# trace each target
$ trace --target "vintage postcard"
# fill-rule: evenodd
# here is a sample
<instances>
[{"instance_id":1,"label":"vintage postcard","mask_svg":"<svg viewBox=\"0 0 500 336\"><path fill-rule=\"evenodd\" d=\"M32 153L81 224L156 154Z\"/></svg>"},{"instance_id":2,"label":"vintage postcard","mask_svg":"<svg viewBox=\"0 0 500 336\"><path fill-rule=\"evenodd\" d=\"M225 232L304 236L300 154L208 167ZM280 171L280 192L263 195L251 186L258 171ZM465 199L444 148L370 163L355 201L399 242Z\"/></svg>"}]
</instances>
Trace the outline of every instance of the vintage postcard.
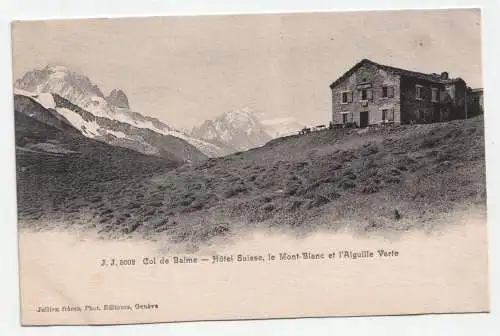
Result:
<instances>
[{"instance_id":1,"label":"vintage postcard","mask_svg":"<svg viewBox=\"0 0 500 336\"><path fill-rule=\"evenodd\" d=\"M479 312L489 312L484 118L481 54L481 11L477 9L292 13L21 21L12 23L13 69L21 305L23 325L115 324L215 320Z\"/></svg>"}]
</instances>

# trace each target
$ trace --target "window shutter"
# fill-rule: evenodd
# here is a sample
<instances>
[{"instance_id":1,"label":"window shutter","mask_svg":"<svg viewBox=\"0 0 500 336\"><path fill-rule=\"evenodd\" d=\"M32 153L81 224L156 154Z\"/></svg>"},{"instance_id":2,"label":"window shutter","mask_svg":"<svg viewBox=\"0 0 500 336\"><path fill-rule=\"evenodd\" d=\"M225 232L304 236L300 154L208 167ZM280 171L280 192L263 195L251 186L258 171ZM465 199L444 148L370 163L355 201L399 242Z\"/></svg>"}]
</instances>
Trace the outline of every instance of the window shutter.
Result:
<instances>
[{"instance_id":1,"label":"window shutter","mask_svg":"<svg viewBox=\"0 0 500 336\"><path fill-rule=\"evenodd\" d=\"M394 112L395 108L393 106L390 111L390 116L389 121L394 121Z\"/></svg>"},{"instance_id":2,"label":"window shutter","mask_svg":"<svg viewBox=\"0 0 500 336\"><path fill-rule=\"evenodd\" d=\"M348 101L349 103L353 102L353 93L351 90L348 94Z\"/></svg>"},{"instance_id":3,"label":"window shutter","mask_svg":"<svg viewBox=\"0 0 500 336\"><path fill-rule=\"evenodd\" d=\"M367 100L371 100L369 101L373 100L373 91L372 89L368 89L367 92Z\"/></svg>"}]
</instances>

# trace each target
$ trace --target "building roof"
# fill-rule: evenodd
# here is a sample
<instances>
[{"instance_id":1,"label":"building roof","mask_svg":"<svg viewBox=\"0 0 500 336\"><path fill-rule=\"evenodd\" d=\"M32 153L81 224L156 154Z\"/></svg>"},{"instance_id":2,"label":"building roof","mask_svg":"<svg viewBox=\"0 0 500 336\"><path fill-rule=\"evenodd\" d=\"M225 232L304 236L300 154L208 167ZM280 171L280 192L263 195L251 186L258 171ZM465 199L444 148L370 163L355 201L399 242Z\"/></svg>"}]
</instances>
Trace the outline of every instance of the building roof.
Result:
<instances>
[{"instance_id":1,"label":"building roof","mask_svg":"<svg viewBox=\"0 0 500 336\"><path fill-rule=\"evenodd\" d=\"M441 79L439 74L427 74L394 67L377 63L368 59L362 59L336 80L329 86L332 88L340 82L349 76L360 67L366 64L373 65L391 73L414 77L422 79L441 84L450 83L458 81L464 81L460 78L450 79L445 80Z\"/></svg>"}]
</instances>

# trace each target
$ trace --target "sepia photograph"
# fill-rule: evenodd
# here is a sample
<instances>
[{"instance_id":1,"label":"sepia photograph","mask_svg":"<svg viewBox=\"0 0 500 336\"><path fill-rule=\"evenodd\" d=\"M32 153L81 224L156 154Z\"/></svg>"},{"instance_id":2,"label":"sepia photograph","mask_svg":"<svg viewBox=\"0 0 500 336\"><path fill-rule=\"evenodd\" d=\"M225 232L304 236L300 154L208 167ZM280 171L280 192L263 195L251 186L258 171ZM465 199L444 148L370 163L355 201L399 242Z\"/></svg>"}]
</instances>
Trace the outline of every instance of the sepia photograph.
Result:
<instances>
[{"instance_id":1,"label":"sepia photograph","mask_svg":"<svg viewBox=\"0 0 500 336\"><path fill-rule=\"evenodd\" d=\"M213 320L489 312L484 114L481 50L481 9L374 11L211 15L24 21L12 22L12 49L21 311L23 325L121 324Z\"/></svg>"}]
</instances>

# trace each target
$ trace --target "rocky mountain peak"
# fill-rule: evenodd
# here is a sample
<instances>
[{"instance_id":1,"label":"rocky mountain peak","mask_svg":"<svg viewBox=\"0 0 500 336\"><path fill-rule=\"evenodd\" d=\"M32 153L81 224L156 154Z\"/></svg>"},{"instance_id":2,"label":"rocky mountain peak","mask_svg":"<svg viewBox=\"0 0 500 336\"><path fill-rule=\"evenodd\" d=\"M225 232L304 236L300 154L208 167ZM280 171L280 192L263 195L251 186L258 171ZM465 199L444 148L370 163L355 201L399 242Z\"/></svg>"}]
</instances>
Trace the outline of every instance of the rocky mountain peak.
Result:
<instances>
[{"instance_id":1,"label":"rocky mountain peak","mask_svg":"<svg viewBox=\"0 0 500 336\"><path fill-rule=\"evenodd\" d=\"M108 103L112 106L120 108L124 108L128 109L130 108L128 99L125 93L120 89L114 89L110 92L109 96L105 98Z\"/></svg>"},{"instance_id":2,"label":"rocky mountain peak","mask_svg":"<svg viewBox=\"0 0 500 336\"><path fill-rule=\"evenodd\" d=\"M59 65L47 65L46 67L26 72L22 77L15 81L14 85L16 88L35 93L51 92L56 93L69 98L74 102L83 105L90 102L91 97L104 98L103 94L99 87L93 83L89 78L85 76L72 71L68 67Z\"/></svg>"},{"instance_id":3,"label":"rocky mountain peak","mask_svg":"<svg viewBox=\"0 0 500 336\"><path fill-rule=\"evenodd\" d=\"M245 150L263 145L265 143L271 139L264 131L264 127L259 121L255 113L249 107L245 107L224 113L212 120L206 120L201 126L193 128L192 135L208 141L213 141L217 143L221 143L236 150Z\"/></svg>"}]
</instances>

